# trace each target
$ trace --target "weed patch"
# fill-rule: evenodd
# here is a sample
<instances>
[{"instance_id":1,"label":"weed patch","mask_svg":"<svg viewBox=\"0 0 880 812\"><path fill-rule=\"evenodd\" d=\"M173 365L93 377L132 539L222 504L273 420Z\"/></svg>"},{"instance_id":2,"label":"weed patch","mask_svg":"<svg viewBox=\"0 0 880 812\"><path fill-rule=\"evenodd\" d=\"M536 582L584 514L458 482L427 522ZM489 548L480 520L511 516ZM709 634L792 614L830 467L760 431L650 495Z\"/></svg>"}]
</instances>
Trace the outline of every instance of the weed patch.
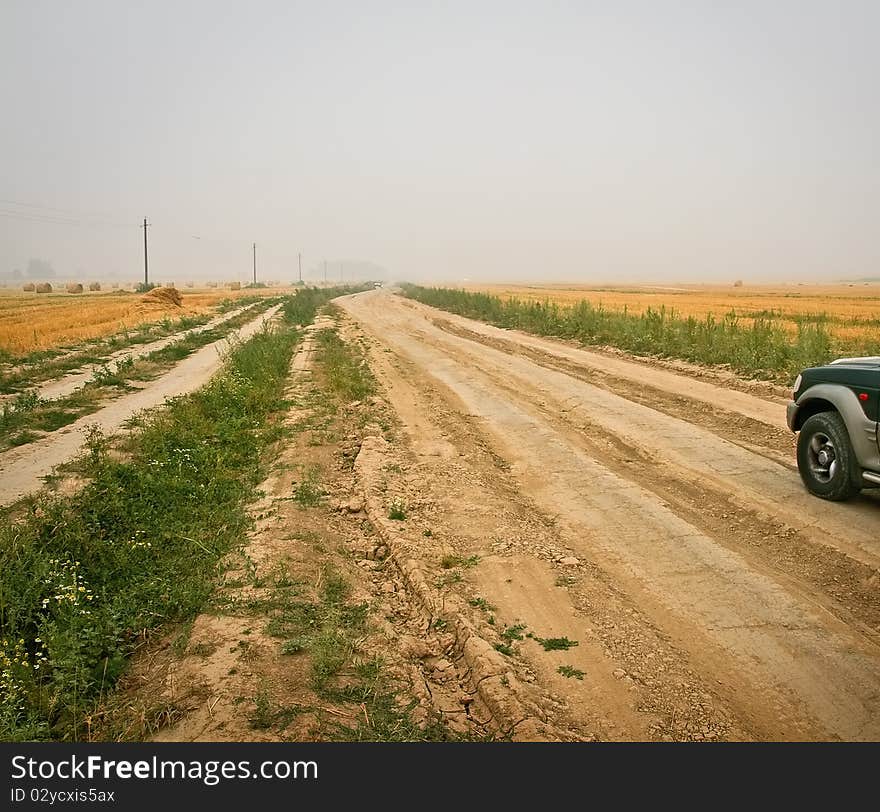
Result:
<instances>
[{"instance_id":1,"label":"weed patch","mask_svg":"<svg viewBox=\"0 0 880 812\"><path fill-rule=\"evenodd\" d=\"M572 641L566 637L556 638L542 638L531 635L530 636L543 647L545 651L566 650L579 645L577 641Z\"/></svg>"},{"instance_id":2,"label":"weed patch","mask_svg":"<svg viewBox=\"0 0 880 812\"><path fill-rule=\"evenodd\" d=\"M477 597L469 600L469 603L472 607L477 608L485 612L491 612L496 611L496 607L481 597Z\"/></svg>"},{"instance_id":3,"label":"weed patch","mask_svg":"<svg viewBox=\"0 0 880 812\"><path fill-rule=\"evenodd\" d=\"M441 566L445 569L450 569L458 567L467 568L471 568L477 565L480 560L480 556L474 555L465 558L457 555L446 555L441 560Z\"/></svg>"},{"instance_id":4,"label":"weed patch","mask_svg":"<svg viewBox=\"0 0 880 812\"><path fill-rule=\"evenodd\" d=\"M508 642L519 641L524 640L524 632L526 628L525 624L514 624L516 625L506 627L500 634L501 637Z\"/></svg>"},{"instance_id":5,"label":"weed patch","mask_svg":"<svg viewBox=\"0 0 880 812\"><path fill-rule=\"evenodd\" d=\"M375 393L375 381L363 355L344 342L333 328L320 331L317 335L318 350L320 362L326 375L328 387L344 404L362 400Z\"/></svg>"},{"instance_id":6,"label":"weed patch","mask_svg":"<svg viewBox=\"0 0 880 812\"><path fill-rule=\"evenodd\" d=\"M388 513L388 518L392 520L403 521L407 519L407 512L405 503L401 500L395 499L390 503Z\"/></svg>"},{"instance_id":7,"label":"weed patch","mask_svg":"<svg viewBox=\"0 0 880 812\"><path fill-rule=\"evenodd\" d=\"M301 507L314 507L320 504L325 492L321 485L321 479L320 470L314 466L305 466L300 468L301 472L300 478L293 490L293 498Z\"/></svg>"}]
</instances>

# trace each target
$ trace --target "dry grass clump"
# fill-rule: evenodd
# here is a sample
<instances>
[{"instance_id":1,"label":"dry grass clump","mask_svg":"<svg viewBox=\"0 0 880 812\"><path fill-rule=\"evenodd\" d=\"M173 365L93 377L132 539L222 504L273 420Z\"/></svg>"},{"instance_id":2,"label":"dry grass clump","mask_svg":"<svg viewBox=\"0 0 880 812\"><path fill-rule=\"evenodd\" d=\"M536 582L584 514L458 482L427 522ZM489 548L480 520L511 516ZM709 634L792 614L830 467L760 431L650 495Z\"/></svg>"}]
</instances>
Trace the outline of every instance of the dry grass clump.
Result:
<instances>
[{"instance_id":1,"label":"dry grass clump","mask_svg":"<svg viewBox=\"0 0 880 812\"><path fill-rule=\"evenodd\" d=\"M165 305L171 305L182 308L183 300L181 293L174 287L160 287L155 288L143 295L142 301L152 303L159 303Z\"/></svg>"},{"instance_id":2,"label":"dry grass clump","mask_svg":"<svg viewBox=\"0 0 880 812\"><path fill-rule=\"evenodd\" d=\"M82 293L84 289L82 284L78 283L71 283L66 286L67 293L72 294L77 294Z\"/></svg>"},{"instance_id":3,"label":"dry grass clump","mask_svg":"<svg viewBox=\"0 0 880 812\"><path fill-rule=\"evenodd\" d=\"M41 283L36 286L36 293L52 293L53 289L52 285L48 283Z\"/></svg>"},{"instance_id":4,"label":"dry grass clump","mask_svg":"<svg viewBox=\"0 0 880 812\"><path fill-rule=\"evenodd\" d=\"M27 283L23 285L22 290L25 292L33 292L35 291L35 287L34 283Z\"/></svg>"},{"instance_id":5,"label":"dry grass clump","mask_svg":"<svg viewBox=\"0 0 880 812\"><path fill-rule=\"evenodd\" d=\"M101 289L101 284L98 282L91 282L89 285L89 290L92 291L100 291Z\"/></svg>"}]
</instances>

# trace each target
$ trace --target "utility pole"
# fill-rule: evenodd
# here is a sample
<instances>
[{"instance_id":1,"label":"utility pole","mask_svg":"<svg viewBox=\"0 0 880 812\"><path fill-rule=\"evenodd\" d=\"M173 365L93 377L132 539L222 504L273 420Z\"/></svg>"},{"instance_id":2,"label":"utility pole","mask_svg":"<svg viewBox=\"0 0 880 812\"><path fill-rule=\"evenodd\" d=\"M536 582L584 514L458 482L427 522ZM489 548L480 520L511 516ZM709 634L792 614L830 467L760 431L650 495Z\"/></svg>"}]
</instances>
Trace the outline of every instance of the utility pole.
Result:
<instances>
[{"instance_id":1,"label":"utility pole","mask_svg":"<svg viewBox=\"0 0 880 812\"><path fill-rule=\"evenodd\" d=\"M149 284L148 275L148 250L147 229L150 224L148 222L145 216L142 227L144 231L144 287L147 288Z\"/></svg>"},{"instance_id":2,"label":"utility pole","mask_svg":"<svg viewBox=\"0 0 880 812\"><path fill-rule=\"evenodd\" d=\"M257 283L257 274L256 251L256 244L254 241L253 246L253 283L255 287Z\"/></svg>"},{"instance_id":3,"label":"utility pole","mask_svg":"<svg viewBox=\"0 0 880 812\"><path fill-rule=\"evenodd\" d=\"M302 283L302 272L301 257L301 253L298 253L298 261L299 277L299 281L301 285Z\"/></svg>"}]
</instances>

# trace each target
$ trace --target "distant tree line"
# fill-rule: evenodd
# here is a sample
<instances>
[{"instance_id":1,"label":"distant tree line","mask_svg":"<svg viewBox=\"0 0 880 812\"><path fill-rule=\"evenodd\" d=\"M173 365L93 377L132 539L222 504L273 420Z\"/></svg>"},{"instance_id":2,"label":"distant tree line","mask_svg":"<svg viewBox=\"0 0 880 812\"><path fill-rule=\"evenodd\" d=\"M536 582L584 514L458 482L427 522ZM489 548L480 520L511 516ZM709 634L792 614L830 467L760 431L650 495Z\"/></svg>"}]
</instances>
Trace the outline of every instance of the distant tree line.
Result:
<instances>
[{"instance_id":1,"label":"distant tree line","mask_svg":"<svg viewBox=\"0 0 880 812\"><path fill-rule=\"evenodd\" d=\"M22 278L43 280L56 278L57 274L52 264L48 261L36 258L33 258L29 260L24 273L18 268L14 269L10 272L0 272L0 278L13 279L22 279Z\"/></svg>"}]
</instances>

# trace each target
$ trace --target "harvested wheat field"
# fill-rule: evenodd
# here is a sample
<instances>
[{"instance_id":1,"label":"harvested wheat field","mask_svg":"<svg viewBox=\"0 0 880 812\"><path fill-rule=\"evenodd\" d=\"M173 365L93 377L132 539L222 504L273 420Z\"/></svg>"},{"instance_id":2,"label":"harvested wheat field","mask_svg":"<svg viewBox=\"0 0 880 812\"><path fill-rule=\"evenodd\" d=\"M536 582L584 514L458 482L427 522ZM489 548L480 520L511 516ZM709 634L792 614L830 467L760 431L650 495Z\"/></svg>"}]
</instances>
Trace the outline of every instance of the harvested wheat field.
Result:
<instances>
[{"instance_id":1,"label":"harvested wheat field","mask_svg":"<svg viewBox=\"0 0 880 812\"><path fill-rule=\"evenodd\" d=\"M799 322L823 323L833 336L843 339L873 338L880 327L880 283L851 283L824 285L797 284L773 286L696 285L584 286L561 283L519 285L465 285L464 289L489 293L505 299L515 298L532 301L548 300L563 306L572 305L585 300L609 310L639 314L649 310L674 310L677 315L702 319L710 315L720 319L733 311L745 325L757 318L771 319L792 332L796 332Z\"/></svg>"},{"instance_id":2,"label":"harvested wheat field","mask_svg":"<svg viewBox=\"0 0 880 812\"><path fill-rule=\"evenodd\" d=\"M179 293L181 304L164 295L149 297L133 292L94 292L87 294L40 294L16 291L3 291L0 295L0 350L14 355L60 347L102 337L170 316L195 315L208 312L225 299L256 295L271 295L272 291L252 290L231 291L225 290L189 290Z\"/></svg>"}]
</instances>

